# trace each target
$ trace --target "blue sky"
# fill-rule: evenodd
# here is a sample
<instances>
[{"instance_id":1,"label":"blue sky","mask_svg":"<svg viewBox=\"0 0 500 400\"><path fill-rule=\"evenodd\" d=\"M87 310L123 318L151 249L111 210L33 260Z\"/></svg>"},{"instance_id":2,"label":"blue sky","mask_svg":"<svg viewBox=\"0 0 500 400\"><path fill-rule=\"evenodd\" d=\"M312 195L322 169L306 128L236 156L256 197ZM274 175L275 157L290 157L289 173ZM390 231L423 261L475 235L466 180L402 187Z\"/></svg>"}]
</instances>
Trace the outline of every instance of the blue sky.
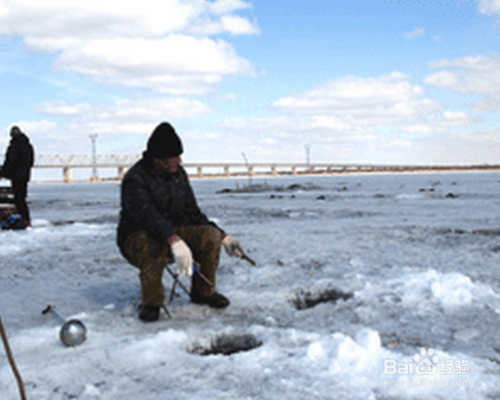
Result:
<instances>
[{"instance_id":1,"label":"blue sky","mask_svg":"<svg viewBox=\"0 0 500 400\"><path fill-rule=\"evenodd\" d=\"M104 0L43 0L0 0L0 126L4 133L0 138L0 145L7 146L9 128L16 123L31 137L38 153L90 153L90 134L98 134L97 146L99 153L141 153L153 128L164 119L173 123L185 143L185 162L206 161L241 162L243 152L250 162L305 162L306 146L310 146L312 161L393 164L498 163L500 156L500 0L309 0L214 0L144 0L132 3Z\"/></svg>"}]
</instances>

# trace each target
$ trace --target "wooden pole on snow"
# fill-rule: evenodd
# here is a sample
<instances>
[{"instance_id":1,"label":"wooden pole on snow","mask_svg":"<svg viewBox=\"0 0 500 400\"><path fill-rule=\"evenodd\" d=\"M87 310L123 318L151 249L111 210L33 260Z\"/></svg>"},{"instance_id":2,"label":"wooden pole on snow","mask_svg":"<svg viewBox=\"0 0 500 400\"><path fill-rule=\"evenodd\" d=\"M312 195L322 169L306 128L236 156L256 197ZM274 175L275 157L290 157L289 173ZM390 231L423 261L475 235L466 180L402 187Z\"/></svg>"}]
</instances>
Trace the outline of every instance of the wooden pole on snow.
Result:
<instances>
[{"instance_id":1,"label":"wooden pole on snow","mask_svg":"<svg viewBox=\"0 0 500 400\"><path fill-rule=\"evenodd\" d=\"M19 388L20 395L22 400L26 400L27 398L25 393L24 386L21 376L16 366L14 358L9 346L8 339L2 322L1 315L0 317L0 333L2 338L9 362L14 374L18 384Z\"/></svg>"}]
</instances>

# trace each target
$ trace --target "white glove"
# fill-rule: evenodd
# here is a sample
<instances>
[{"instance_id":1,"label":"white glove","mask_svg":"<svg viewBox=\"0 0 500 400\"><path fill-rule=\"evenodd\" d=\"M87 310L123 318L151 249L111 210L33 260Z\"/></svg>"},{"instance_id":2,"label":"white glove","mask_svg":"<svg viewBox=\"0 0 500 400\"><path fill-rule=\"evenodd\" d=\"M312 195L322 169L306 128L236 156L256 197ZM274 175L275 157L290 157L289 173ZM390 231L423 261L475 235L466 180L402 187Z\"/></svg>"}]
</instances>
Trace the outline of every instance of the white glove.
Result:
<instances>
[{"instance_id":1,"label":"white glove","mask_svg":"<svg viewBox=\"0 0 500 400\"><path fill-rule=\"evenodd\" d=\"M244 254L239 241L233 237L229 235L226 235L222 241L222 245L223 245L225 250L229 256L242 258Z\"/></svg>"},{"instance_id":2,"label":"white glove","mask_svg":"<svg viewBox=\"0 0 500 400\"><path fill-rule=\"evenodd\" d=\"M177 274L185 276L191 276L193 273L193 257L190 249L183 240L180 240L171 245L171 249L174 259L175 264L177 265L176 272Z\"/></svg>"}]
</instances>

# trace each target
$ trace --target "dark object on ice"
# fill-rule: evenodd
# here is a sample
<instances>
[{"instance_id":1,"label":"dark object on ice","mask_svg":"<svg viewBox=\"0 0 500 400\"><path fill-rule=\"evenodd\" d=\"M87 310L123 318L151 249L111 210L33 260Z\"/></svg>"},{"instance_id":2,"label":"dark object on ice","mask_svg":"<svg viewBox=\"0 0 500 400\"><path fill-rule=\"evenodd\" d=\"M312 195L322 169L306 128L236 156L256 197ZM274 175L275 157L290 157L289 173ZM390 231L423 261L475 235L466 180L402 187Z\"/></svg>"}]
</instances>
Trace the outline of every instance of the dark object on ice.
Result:
<instances>
[{"instance_id":1,"label":"dark object on ice","mask_svg":"<svg viewBox=\"0 0 500 400\"><path fill-rule=\"evenodd\" d=\"M352 298L354 296L353 293L346 293L339 290L335 288L330 288L316 292L312 292L308 290L301 290L295 293L295 297L291 301L297 310L303 310L307 309L312 308L321 303L332 302L334 303L339 300L343 300L345 301Z\"/></svg>"},{"instance_id":2,"label":"dark object on ice","mask_svg":"<svg viewBox=\"0 0 500 400\"><path fill-rule=\"evenodd\" d=\"M458 194L450 193L449 192L446 196L446 198L458 198L459 196Z\"/></svg>"},{"instance_id":3,"label":"dark object on ice","mask_svg":"<svg viewBox=\"0 0 500 400\"><path fill-rule=\"evenodd\" d=\"M209 355L215 355L219 354L228 355L244 351L249 351L259 347L262 345L262 341L258 340L253 334L245 334L241 335L233 334L225 334L218 336L213 340L208 348L201 346L195 346L190 352L204 356Z\"/></svg>"},{"instance_id":4,"label":"dark object on ice","mask_svg":"<svg viewBox=\"0 0 500 400\"><path fill-rule=\"evenodd\" d=\"M2 186L0 189L0 228L5 230L10 229L24 229L29 225L17 214L19 214L15 205L14 194L12 187L8 186Z\"/></svg>"},{"instance_id":5,"label":"dark object on ice","mask_svg":"<svg viewBox=\"0 0 500 400\"><path fill-rule=\"evenodd\" d=\"M493 235L491 236L496 236L500 235L500 229L475 229L471 231L474 234L484 235L488 236Z\"/></svg>"},{"instance_id":6,"label":"dark object on ice","mask_svg":"<svg viewBox=\"0 0 500 400\"><path fill-rule=\"evenodd\" d=\"M461 235L466 234L478 235L493 236L500 236L500 229L487 229L489 228L481 229L474 229L470 231L467 231L463 229L454 229L446 228L444 229L437 229L436 232L440 234L457 234Z\"/></svg>"},{"instance_id":7,"label":"dark object on ice","mask_svg":"<svg viewBox=\"0 0 500 400\"><path fill-rule=\"evenodd\" d=\"M68 347L72 347L78 345L82 343L86 340L86 335L87 331L85 325L81 321L76 319L72 319L68 320L58 312L55 310L55 306L49 304L42 312L42 314L46 314L50 312L54 315L64 323L60 330L60 339L63 344Z\"/></svg>"},{"instance_id":8,"label":"dark object on ice","mask_svg":"<svg viewBox=\"0 0 500 400\"><path fill-rule=\"evenodd\" d=\"M319 190L321 188L313 184L292 184L286 187L282 186L271 186L266 183L262 184L258 184L248 185L241 188L237 186L235 189L227 188L222 189L216 192L216 194L241 193L259 193L272 191L279 192L290 192L302 190L305 191Z\"/></svg>"},{"instance_id":9,"label":"dark object on ice","mask_svg":"<svg viewBox=\"0 0 500 400\"><path fill-rule=\"evenodd\" d=\"M22 230L26 229L29 225L28 222L19 215L15 214L16 215L11 215L6 218L2 221L0 226L2 230Z\"/></svg>"},{"instance_id":10,"label":"dark object on ice","mask_svg":"<svg viewBox=\"0 0 500 400\"><path fill-rule=\"evenodd\" d=\"M213 308L225 308L229 306L230 302L226 297L216 291L215 293L210 296L205 296L195 293L191 293L190 298L193 303L201 305L207 305Z\"/></svg>"},{"instance_id":11,"label":"dark object on ice","mask_svg":"<svg viewBox=\"0 0 500 400\"><path fill-rule=\"evenodd\" d=\"M75 223L75 221L71 220L61 220L59 221L55 221L51 222L51 225L55 226L59 226L70 225Z\"/></svg>"},{"instance_id":12,"label":"dark object on ice","mask_svg":"<svg viewBox=\"0 0 500 400\"><path fill-rule=\"evenodd\" d=\"M318 201L322 201L326 200L326 197L323 195L321 195L317 197L316 200Z\"/></svg>"},{"instance_id":13,"label":"dark object on ice","mask_svg":"<svg viewBox=\"0 0 500 400\"><path fill-rule=\"evenodd\" d=\"M158 306L152 306L144 304L139 305L139 319L144 322L152 322L157 321L159 317L160 307Z\"/></svg>"}]
</instances>

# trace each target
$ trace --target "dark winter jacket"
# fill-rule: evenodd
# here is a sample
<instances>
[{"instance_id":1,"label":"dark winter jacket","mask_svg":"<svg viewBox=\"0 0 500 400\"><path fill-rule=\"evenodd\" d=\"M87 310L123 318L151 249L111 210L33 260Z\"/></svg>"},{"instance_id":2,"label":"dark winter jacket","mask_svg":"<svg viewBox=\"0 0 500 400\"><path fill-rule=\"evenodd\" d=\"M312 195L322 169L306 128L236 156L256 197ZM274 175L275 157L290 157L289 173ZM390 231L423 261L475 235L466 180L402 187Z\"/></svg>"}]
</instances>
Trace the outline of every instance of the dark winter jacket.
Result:
<instances>
[{"instance_id":1,"label":"dark winter jacket","mask_svg":"<svg viewBox=\"0 0 500 400\"><path fill-rule=\"evenodd\" d=\"M5 156L4 164L0 169L0 176L20 182L27 182L30 180L31 172L34 162L34 150L27 136L21 133L13 136L11 140Z\"/></svg>"},{"instance_id":2,"label":"dark winter jacket","mask_svg":"<svg viewBox=\"0 0 500 400\"><path fill-rule=\"evenodd\" d=\"M139 161L126 173L121 186L121 209L118 230L118 245L121 249L129 234L136 231L145 230L152 239L162 243L170 236L175 233L175 228L190 225L216 225L207 218L201 211L198 205L185 170L181 167L177 173L170 175L160 175L155 173L152 161L147 157L146 152L144 157Z\"/></svg>"}]
</instances>

